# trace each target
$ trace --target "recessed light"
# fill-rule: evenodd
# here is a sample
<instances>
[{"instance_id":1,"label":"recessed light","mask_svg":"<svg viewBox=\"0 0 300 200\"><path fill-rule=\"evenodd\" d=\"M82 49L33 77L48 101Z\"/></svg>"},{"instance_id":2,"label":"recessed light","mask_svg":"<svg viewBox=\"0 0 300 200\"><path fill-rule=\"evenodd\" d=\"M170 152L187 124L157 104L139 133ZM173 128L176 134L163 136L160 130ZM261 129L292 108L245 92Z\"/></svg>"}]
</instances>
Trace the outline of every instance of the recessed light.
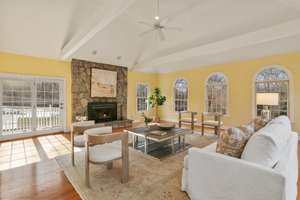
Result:
<instances>
[{"instance_id":1,"label":"recessed light","mask_svg":"<svg viewBox=\"0 0 300 200\"><path fill-rule=\"evenodd\" d=\"M97 50L93 50L92 53L94 55L98 54L97 53Z\"/></svg>"},{"instance_id":2,"label":"recessed light","mask_svg":"<svg viewBox=\"0 0 300 200\"><path fill-rule=\"evenodd\" d=\"M159 20L159 16L155 16L155 20Z\"/></svg>"},{"instance_id":3,"label":"recessed light","mask_svg":"<svg viewBox=\"0 0 300 200\"><path fill-rule=\"evenodd\" d=\"M117 56L117 60L119 60L123 58L121 56Z\"/></svg>"}]
</instances>

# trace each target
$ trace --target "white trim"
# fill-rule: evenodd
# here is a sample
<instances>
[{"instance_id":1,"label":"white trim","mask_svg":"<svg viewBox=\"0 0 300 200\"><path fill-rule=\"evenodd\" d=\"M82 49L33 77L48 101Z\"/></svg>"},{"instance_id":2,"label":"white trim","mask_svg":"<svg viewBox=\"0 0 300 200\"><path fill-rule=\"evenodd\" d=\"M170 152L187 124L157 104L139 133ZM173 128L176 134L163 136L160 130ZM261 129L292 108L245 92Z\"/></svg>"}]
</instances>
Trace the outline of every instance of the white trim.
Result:
<instances>
[{"instance_id":1,"label":"white trim","mask_svg":"<svg viewBox=\"0 0 300 200\"><path fill-rule=\"evenodd\" d=\"M172 88L173 92L172 93L172 100L173 112L179 113L177 112L179 111L175 111L175 90L174 92L175 87L175 83L176 83L178 79L184 79L187 83L187 87L183 87L186 88L187 88L188 92L187 105L187 111L189 111L189 106L190 92L189 81L187 80L188 79L182 76L181 76L177 78L173 81Z\"/></svg>"},{"instance_id":2,"label":"white trim","mask_svg":"<svg viewBox=\"0 0 300 200\"><path fill-rule=\"evenodd\" d=\"M217 71L217 72L210 73L207 77L204 83L204 94L205 92L204 97L205 97L204 100L204 111L206 112L208 111L207 106L207 83L210 77L214 75L215 74L221 74L225 77L226 81L226 84L223 85L226 85L226 114L225 112L224 117L230 117L230 113L229 104L230 100L229 89L229 80L228 78L224 73L220 72Z\"/></svg>"},{"instance_id":3,"label":"white trim","mask_svg":"<svg viewBox=\"0 0 300 200\"><path fill-rule=\"evenodd\" d=\"M283 66L274 64L275 65L267 65L259 69L254 75L252 79L252 117L253 119L256 115L256 100L255 93L256 95L256 90L255 86L256 80L257 75L262 71L269 68L278 68L284 70L287 74L288 76L289 86L288 90L289 94L289 112L288 110L290 121L291 119L291 123L294 123L295 120L294 115L295 117L294 106L294 80L293 75L288 68L287 68Z\"/></svg>"},{"instance_id":4,"label":"white trim","mask_svg":"<svg viewBox=\"0 0 300 200\"><path fill-rule=\"evenodd\" d=\"M0 142L2 141L16 139L20 139L29 137L45 135L46 134L53 134L62 132L61 130L57 129L49 129L51 130L41 131L26 133L20 133L14 134L2 135L0 141Z\"/></svg>"},{"instance_id":5,"label":"white trim","mask_svg":"<svg viewBox=\"0 0 300 200\"><path fill-rule=\"evenodd\" d=\"M137 106L138 108L138 103L137 98L138 100L137 93L137 86L140 85L147 85L148 87L148 92L147 97L149 96L151 87L149 86L151 86L150 83L144 82L136 82L135 93L135 99L136 103L135 108L136 112L139 113L148 112L149 110L149 105L147 102L147 110L139 111L138 112Z\"/></svg>"}]
</instances>

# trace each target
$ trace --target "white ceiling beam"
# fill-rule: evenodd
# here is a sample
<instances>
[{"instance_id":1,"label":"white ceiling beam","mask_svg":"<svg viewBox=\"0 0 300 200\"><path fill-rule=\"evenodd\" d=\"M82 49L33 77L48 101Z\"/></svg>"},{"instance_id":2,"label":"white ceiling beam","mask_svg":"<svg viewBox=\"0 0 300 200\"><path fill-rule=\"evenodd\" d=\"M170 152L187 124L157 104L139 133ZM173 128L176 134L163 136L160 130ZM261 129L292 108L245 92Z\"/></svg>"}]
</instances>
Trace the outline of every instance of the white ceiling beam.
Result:
<instances>
[{"instance_id":1,"label":"white ceiling beam","mask_svg":"<svg viewBox=\"0 0 300 200\"><path fill-rule=\"evenodd\" d=\"M103 1L103 4L101 4L101 7L97 10L95 15L80 29L62 49L60 55L60 56L62 60L66 60L81 47L92 38L99 32L107 25L111 22L129 7L135 0L110 0L108 1Z\"/></svg>"},{"instance_id":2,"label":"white ceiling beam","mask_svg":"<svg viewBox=\"0 0 300 200\"><path fill-rule=\"evenodd\" d=\"M282 5L286 6L286 7L291 9L295 11L298 11L299 13L300 9L300 1L298 0L275 0Z\"/></svg>"},{"instance_id":3,"label":"white ceiling beam","mask_svg":"<svg viewBox=\"0 0 300 200\"><path fill-rule=\"evenodd\" d=\"M200 56L211 55L218 53L224 52L243 47L251 46L255 45L288 37L295 35L300 34L300 19L297 19L281 24L273 26L238 36L220 41L182 51L176 53L163 56L149 60L143 61L134 65L132 68L135 69L154 68L169 63L173 63L190 59Z\"/></svg>"}]
</instances>

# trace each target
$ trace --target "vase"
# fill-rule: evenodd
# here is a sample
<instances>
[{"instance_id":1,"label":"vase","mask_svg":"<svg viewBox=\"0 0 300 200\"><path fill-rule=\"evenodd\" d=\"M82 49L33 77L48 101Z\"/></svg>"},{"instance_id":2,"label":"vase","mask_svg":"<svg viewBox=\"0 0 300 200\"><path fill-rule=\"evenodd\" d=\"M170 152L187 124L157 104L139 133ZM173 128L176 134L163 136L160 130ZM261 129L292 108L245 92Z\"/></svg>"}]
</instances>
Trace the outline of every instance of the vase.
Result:
<instances>
[{"instance_id":1,"label":"vase","mask_svg":"<svg viewBox=\"0 0 300 200\"><path fill-rule=\"evenodd\" d=\"M145 130L148 131L150 130L150 125L149 127L148 123L145 123Z\"/></svg>"}]
</instances>

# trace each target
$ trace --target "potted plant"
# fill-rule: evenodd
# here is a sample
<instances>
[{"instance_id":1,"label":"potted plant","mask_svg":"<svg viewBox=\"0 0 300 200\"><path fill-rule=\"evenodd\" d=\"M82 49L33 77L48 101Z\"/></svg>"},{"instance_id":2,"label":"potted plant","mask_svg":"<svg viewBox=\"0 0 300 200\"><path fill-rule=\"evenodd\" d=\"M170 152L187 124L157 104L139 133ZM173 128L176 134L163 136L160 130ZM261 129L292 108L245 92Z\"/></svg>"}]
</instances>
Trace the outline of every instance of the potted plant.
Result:
<instances>
[{"instance_id":1,"label":"potted plant","mask_svg":"<svg viewBox=\"0 0 300 200\"><path fill-rule=\"evenodd\" d=\"M153 108L155 107L156 111L156 116L154 118L156 119L153 121L158 122L161 120L160 119L158 115L158 107L164 105L164 104L166 101L166 96L162 96L161 93L161 92L160 88L156 87L158 88L155 88L153 93L152 93L148 96L146 101L149 105L150 106Z\"/></svg>"}]
</instances>

